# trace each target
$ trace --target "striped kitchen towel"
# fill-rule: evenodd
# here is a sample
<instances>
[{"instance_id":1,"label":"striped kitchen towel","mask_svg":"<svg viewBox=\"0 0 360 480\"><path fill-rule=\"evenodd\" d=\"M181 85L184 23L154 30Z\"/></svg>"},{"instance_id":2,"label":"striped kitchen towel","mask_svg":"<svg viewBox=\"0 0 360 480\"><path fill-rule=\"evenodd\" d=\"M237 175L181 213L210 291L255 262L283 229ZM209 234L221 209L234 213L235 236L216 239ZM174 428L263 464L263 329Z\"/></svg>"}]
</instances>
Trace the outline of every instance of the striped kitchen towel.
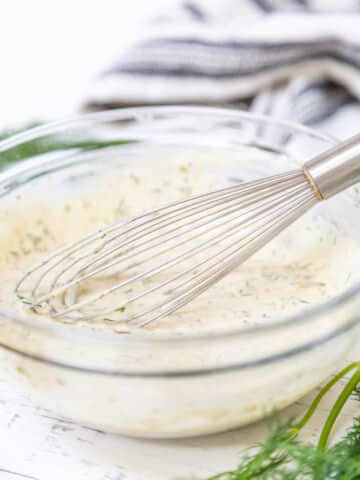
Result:
<instances>
[{"instance_id":1,"label":"striped kitchen towel","mask_svg":"<svg viewBox=\"0 0 360 480\"><path fill-rule=\"evenodd\" d=\"M97 79L87 97L86 106L89 110L137 105L186 104L220 105L246 109L309 124L319 124L350 105L356 109L360 93L360 1L310 0L187 0L178 4L168 13L154 19L137 43L127 51ZM346 134L360 129L355 125ZM357 109L357 122L360 118L360 113Z\"/></svg>"}]
</instances>

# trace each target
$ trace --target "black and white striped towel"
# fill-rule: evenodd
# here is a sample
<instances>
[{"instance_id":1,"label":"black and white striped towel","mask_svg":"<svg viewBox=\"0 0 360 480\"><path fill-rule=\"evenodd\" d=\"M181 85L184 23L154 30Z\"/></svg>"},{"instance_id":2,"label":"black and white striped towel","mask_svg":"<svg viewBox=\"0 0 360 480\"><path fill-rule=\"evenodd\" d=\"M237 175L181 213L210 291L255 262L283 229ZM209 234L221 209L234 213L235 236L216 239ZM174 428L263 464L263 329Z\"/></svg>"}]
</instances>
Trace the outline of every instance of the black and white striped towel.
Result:
<instances>
[{"instance_id":1,"label":"black and white striped towel","mask_svg":"<svg viewBox=\"0 0 360 480\"><path fill-rule=\"evenodd\" d=\"M342 116L343 137L359 130L360 109L356 102L360 99L360 1L339 0L188 0L176 5L171 12L155 19L136 44L98 78L87 98L87 107L96 109L149 104L199 104L228 106L250 110L309 124L319 124Z\"/></svg>"}]
</instances>

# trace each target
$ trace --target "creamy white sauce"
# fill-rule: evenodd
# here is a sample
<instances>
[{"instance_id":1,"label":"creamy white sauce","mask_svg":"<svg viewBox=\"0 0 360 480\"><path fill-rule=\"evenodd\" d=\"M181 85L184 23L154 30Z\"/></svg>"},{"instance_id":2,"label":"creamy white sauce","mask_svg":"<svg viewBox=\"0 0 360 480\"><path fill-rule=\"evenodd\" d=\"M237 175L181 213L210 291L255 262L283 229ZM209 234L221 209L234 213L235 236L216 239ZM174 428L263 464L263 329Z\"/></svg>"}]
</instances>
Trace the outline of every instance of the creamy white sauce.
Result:
<instances>
[{"instance_id":1,"label":"creamy white sauce","mask_svg":"<svg viewBox=\"0 0 360 480\"><path fill-rule=\"evenodd\" d=\"M168 437L195 435L228 429L259 418L277 408L287 405L319 383L346 354L350 339L315 350L304 357L250 369L210 376L146 379L87 373L76 369L66 369L3 352L3 366L29 389L37 401L78 422L107 430L141 436ZM228 185L228 177L243 171L257 171L251 163L259 157L258 153L223 154L220 159L218 153L179 152L175 157L158 157L155 164L136 159L124 168L103 172L99 166L94 176L83 177L83 171L68 178L67 173L58 173L55 180L48 179L45 189L24 185L17 194L4 200L0 212L0 306L8 311L28 315L28 309L18 301L13 292L16 283L29 267L55 248L103 226L167 202ZM333 298L360 279L360 250L357 238L331 218L314 209L257 254L188 305L144 329L140 333L160 337L163 333L181 335L222 331L277 322ZM40 338L30 331L19 335L6 323L0 332L2 340L45 357L50 355L69 363L80 358L93 368L111 365L115 368L193 368L214 367L281 352L291 342L297 343L291 334L259 338L255 344L226 340L223 345L187 344L182 347L142 345L140 350L132 345L111 348L98 345L84 349L74 341L52 337ZM99 318L95 321L83 322L80 327L85 332L104 332L119 337L125 326ZM34 319L41 325L62 322L39 315ZM305 326L298 334L305 339L318 333ZM332 318L329 314L328 323L342 323L342 315ZM319 331L327 331L327 324L320 324ZM260 174L269 174L272 170L260 169ZM70 333L74 325L64 324ZM130 336L139 335L135 329Z\"/></svg>"},{"instance_id":2,"label":"creamy white sauce","mask_svg":"<svg viewBox=\"0 0 360 480\"><path fill-rule=\"evenodd\" d=\"M353 267L359 263L360 253L353 239L338 230L339 229L315 213L308 214L253 257L193 301L176 312L150 325L145 330L152 333L171 332L179 333L233 329L242 326L268 324L304 310L333 297L360 277L360 272ZM179 157L167 165L165 158L155 170L146 168L128 169L116 174L99 176L89 184L85 191L65 201L56 197L45 204L38 198L30 196L25 203L15 199L1 218L3 233L0 246L0 303L8 308L26 311L26 305L21 305L13 293L14 286L22 275L29 267L57 247L99 227L157 206L198 193L225 186L227 182L208 171L209 159L205 162ZM99 328L122 333L126 327L122 322L110 321L101 317L84 323L84 327ZM212 159L213 170L219 165ZM146 299L138 307L147 306Z\"/></svg>"}]
</instances>

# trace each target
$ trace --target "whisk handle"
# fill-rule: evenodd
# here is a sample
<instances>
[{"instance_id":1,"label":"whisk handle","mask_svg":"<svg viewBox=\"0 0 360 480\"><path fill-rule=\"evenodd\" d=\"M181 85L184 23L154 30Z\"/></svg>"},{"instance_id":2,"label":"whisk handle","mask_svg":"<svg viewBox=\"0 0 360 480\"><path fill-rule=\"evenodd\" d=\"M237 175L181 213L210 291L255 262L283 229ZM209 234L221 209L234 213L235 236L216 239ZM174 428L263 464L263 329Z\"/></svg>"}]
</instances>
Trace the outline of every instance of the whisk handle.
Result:
<instances>
[{"instance_id":1,"label":"whisk handle","mask_svg":"<svg viewBox=\"0 0 360 480\"><path fill-rule=\"evenodd\" d=\"M344 190L360 181L360 134L357 134L346 141L322 153L304 164L304 170L310 182L318 195L320 199L326 199Z\"/></svg>"}]
</instances>

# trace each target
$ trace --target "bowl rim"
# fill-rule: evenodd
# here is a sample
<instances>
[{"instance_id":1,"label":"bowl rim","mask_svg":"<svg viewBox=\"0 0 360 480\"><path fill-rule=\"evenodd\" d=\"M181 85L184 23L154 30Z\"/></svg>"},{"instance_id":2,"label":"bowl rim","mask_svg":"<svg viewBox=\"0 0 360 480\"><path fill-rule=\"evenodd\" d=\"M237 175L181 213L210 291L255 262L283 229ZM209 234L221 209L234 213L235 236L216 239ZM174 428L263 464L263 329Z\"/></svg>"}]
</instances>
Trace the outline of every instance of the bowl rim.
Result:
<instances>
[{"instance_id":1,"label":"bowl rim","mask_svg":"<svg viewBox=\"0 0 360 480\"><path fill-rule=\"evenodd\" d=\"M258 333L267 333L280 330L295 324L306 323L336 307L341 306L350 301L360 293L360 282L338 295L305 311L290 315L281 320L258 326L247 326L230 330L220 330L216 332L200 332L192 334L178 335L162 333L156 336L136 331L136 335L115 335L110 332L86 329L80 326L76 327L54 322L42 322L34 315L23 315L0 308L0 317L13 320L33 329L64 337L75 337L80 340L102 342L119 345L132 342L161 343L165 342L182 343L192 341L210 341L234 337L242 337ZM326 142L330 145L334 145L340 141L334 137L297 123L268 116L233 109L197 106L147 106L139 107L122 108L76 115L59 121L50 122L43 125L30 128L20 133L15 134L4 140L0 141L0 153L28 141L48 135L99 122L109 122L123 119L130 116L136 119L136 115L167 114L175 114L180 113L192 115L199 115L225 117L230 119L247 120L286 128ZM23 173L29 159L26 159L0 173L0 182L6 181L8 177ZM51 158L41 163L42 167L50 164L55 160Z\"/></svg>"}]
</instances>

